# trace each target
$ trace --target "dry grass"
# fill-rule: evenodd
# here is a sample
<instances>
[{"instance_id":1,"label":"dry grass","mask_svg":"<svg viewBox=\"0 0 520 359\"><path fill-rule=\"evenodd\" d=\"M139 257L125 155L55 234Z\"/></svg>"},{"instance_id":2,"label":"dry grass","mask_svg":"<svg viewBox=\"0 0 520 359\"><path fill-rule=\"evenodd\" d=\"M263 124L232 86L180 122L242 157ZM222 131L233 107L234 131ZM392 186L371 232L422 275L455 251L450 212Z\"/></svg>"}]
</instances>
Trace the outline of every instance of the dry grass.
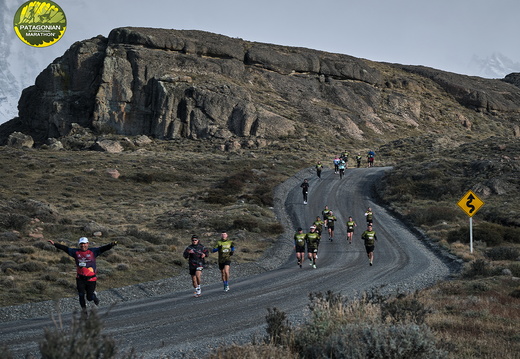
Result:
<instances>
[{"instance_id":1,"label":"dry grass","mask_svg":"<svg viewBox=\"0 0 520 359\"><path fill-rule=\"evenodd\" d=\"M511 292L519 286L518 280L504 277L491 277L442 283L424 292L421 300L428 306L434 309L434 313L428 317L427 322L440 340L444 341L446 346L449 350L450 358L499 358L512 359L517 358L520 351L520 298L511 296Z\"/></svg>"},{"instance_id":2,"label":"dry grass","mask_svg":"<svg viewBox=\"0 0 520 359\"><path fill-rule=\"evenodd\" d=\"M74 267L72 259L62 252L56 252L46 241L50 239L75 247L79 237L88 236L95 246L117 240L121 245L99 258L99 282L100 290L164 278L181 273L186 266L182 253L192 233L197 233L205 245L210 246L218 239L221 230L228 230L237 247L236 261L249 262L258 259L282 231L272 212L272 187L305 165L297 156L286 156L287 162L278 160L276 155L254 150L229 153L218 150L216 144L187 141L186 143L160 142L148 148L116 154L87 151L71 151L17 150L6 147L0 149L0 287L0 300L4 306L74 295ZM223 203L208 202L208 195L224 193L231 194ZM117 169L121 176L116 179L107 174L107 169ZM99 231L103 236L92 236Z\"/></svg>"},{"instance_id":3,"label":"dry grass","mask_svg":"<svg viewBox=\"0 0 520 359\"><path fill-rule=\"evenodd\" d=\"M302 168L310 166L318 159L323 161L323 154L314 143L296 140L281 141L265 148L225 152L220 150L221 142L185 141L162 142L118 154L83 151L18 150L6 147L0 149L0 302L8 305L75 295L74 266L71 258L51 247L45 240L50 239L72 245L83 235L90 236L95 245L117 240L121 245L99 258L100 290L168 277L184 272L186 265L180 254L194 231L206 245L217 239L219 230L227 229L237 242L237 261L255 261L281 232L271 210L272 188ZM513 225L518 222L518 158L495 155L493 146L480 143L468 149L464 163L444 152L425 148L425 154L419 153L413 139L408 146L417 152L417 164L398 157L407 153L406 148L380 150L383 160L377 163L395 164L395 169L378 190L382 198L441 245L457 255L467 263L465 274L458 279L438 285L420 293L419 299L425 306L433 309L426 322L451 358L514 358L519 351L519 282L501 273L508 268L516 278L520 276L520 267L511 256L519 246ZM458 231L468 226L468 218L455 206L462 194L475 183L489 184L489 173L510 185L508 195L491 195L485 198L485 205L474 218L476 229L482 224L483 234L493 233L494 244L479 240L474 245L474 253L469 253L468 241ZM282 348L264 345L222 349L215 357L271 357L290 357L291 353ZM373 324L375 319L359 308L345 315L351 319L358 314L362 323ZM493 158L496 167L493 172L482 172L479 167L482 158ZM107 174L107 169L117 169L121 175L117 180ZM341 308L330 313L334 317L347 313ZM330 153L338 153L346 148L338 144ZM101 231L102 237L93 237L95 231ZM461 235L459 240L452 241L453 235Z\"/></svg>"}]
</instances>

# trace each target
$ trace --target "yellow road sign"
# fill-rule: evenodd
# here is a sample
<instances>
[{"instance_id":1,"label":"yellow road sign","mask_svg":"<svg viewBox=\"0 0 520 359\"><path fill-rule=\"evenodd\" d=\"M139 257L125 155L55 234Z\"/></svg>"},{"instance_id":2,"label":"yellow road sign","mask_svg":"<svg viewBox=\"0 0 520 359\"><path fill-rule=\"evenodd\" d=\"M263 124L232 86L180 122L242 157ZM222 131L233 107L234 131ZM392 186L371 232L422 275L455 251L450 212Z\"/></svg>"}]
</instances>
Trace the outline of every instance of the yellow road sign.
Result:
<instances>
[{"instance_id":1,"label":"yellow road sign","mask_svg":"<svg viewBox=\"0 0 520 359\"><path fill-rule=\"evenodd\" d=\"M470 217L472 217L484 204L484 203L475 193L470 190L458 201L457 205Z\"/></svg>"}]
</instances>

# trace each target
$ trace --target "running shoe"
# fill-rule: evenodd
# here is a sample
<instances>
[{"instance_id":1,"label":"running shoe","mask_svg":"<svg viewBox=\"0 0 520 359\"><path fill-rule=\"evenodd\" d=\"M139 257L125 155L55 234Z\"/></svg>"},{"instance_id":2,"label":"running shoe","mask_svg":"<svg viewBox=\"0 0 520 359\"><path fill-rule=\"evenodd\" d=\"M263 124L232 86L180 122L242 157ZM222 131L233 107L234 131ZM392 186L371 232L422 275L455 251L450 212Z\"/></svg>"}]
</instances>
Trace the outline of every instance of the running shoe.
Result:
<instances>
[{"instance_id":1,"label":"running shoe","mask_svg":"<svg viewBox=\"0 0 520 359\"><path fill-rule=\"evenodd\" d=\"M314 264L311 266L315 269L316 269L316 265Z\"/></svg>"},{"instance_id":2,"label":"running shoe","mask_svg":"<svg viewBox=\"0 0 520 359\"><path fill-rule=\"evenodd\" d=\"M98 306L100 302L96 292L94 292L93 299L95 305Z\"/></svg>"},{"instance_id":3,"label":"running shoe","mask_svg":"<svg viewBox=\"0 0 520 359\"><path fill-rule=\"evenodd\" d=\"M229 289L229 285L228 285L224 287L224 291L226 292L229 291L230 287Z\"/></svg>"}]
</instances>

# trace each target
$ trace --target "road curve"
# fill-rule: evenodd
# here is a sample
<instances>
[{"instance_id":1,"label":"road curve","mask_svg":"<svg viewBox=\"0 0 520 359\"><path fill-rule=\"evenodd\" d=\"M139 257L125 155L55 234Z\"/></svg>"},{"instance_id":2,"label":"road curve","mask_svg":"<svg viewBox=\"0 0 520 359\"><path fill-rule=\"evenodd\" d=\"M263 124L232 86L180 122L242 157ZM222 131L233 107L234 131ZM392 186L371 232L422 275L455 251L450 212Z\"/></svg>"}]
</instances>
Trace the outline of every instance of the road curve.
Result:
<instances>
[{"instance_id":1,"label":"road curve","mask_svg":"<svg viewBox=\"0 0 520 359\"><path fill-rule=\"evenodd\" d=\"M277 308L287 313L293 324L303 320L309 293L331 291L350 296L375 288L385 291L418 289L449 276L450 271L440 258L428 250L416 235L374 201L372 194L373 186L389 168L371 168L349 169L343 179L327 168L319 180L310 170L301 172L290 180L294 186L286 193L284 208L293 228L301 227L307 229L326 204L333 210L338 219L336 226L335 239L331 243L325 236L320 246L316 270L306 263L300 270L292 253L286 255L287 259L281 267L258 275L233 280L231 290L223 293L220 283L204 286L204 296L200 298L191 298L191 292L174 292L167 295L120 303L110 309L101 308L100 312L104 319L105 327L104 333L114 337L123 351L133 348L145 358L177 358L190 353L196 357L219 345L250 340L252 336L261 337L265 335L265 317L268 308ZM37 354L44 327L54 327L53 322L47 318L37 318L0 323L0 345L8 345L11 352L15 357L25 357L27 353ZM374 229L377 233L374 266L369 265L360 235L365 228L364 212L369 205L374 211ZM347 244L345 223L350 215L358 224L352 245ZM308 176L310 184L309 203L304 206L300 186L304 176ZM282 239L290 243L292 238Z\"/></svg>"}]
</instances>

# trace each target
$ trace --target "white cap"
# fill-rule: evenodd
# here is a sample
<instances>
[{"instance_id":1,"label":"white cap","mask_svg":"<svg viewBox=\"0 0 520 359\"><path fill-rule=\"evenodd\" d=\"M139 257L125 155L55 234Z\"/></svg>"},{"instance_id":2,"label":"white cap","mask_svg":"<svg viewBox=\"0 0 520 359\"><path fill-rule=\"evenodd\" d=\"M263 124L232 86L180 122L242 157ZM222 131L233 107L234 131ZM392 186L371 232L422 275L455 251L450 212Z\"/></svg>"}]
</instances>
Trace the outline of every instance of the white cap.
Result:
<instances>
[{"instance_id":1,"label":"white cap","mask_svg":"<svg viewBox=\"0 0 520 359\"><path fill-rule=\"evenodd\" d=\"M85 243L89 243L89 241L87 237L82 237L80 238L78 243L81 244Z\"/></svg>"}]
</instances>

